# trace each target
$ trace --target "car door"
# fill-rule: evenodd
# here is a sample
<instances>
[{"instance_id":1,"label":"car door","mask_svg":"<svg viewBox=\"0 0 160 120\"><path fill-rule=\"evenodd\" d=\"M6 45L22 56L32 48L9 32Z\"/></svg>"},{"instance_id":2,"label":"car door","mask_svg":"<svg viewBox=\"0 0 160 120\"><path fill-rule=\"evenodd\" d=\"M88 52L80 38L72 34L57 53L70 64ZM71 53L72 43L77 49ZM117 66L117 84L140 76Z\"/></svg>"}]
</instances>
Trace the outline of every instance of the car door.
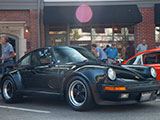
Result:
<instances>
[{"instance_id":1,"label":"car door","mask_svg":"<svg viewBox=\"0 0 160 120\"><path fill-rule=\"evenodd\" d=\"M43 49L37 50L36 52L32 54L31 59L32 72L33 74L32 80L33 84L35 84L34 88L29 88L32 89L47 91L58 91L59 89L59 69L54 63L54 58L51 50L47 48L45 48ZM31 87L33 86L31 85L30 85Z\"/></svg>"},{"instance_id":2,"label":"car door","mask_svg":"<svg viewBox=\"0 0 160 120\"><path fill-rule=\"evenodd\" d=\"M32 84L32 80L33 74L31 70L31 57L32 53L30 53L28 54L23 57L21 57L23 58L19 60L16 65L16 69L18 70L21 76L23 87L24 85L24 89L28 89L29 85Z\"/></svg>"},{"instance_id":3,"label":"car door","mask_svg":"<svg viewBox=\"0 0 160 120\"><path fill-rule=\"evenodd\" d=\"M20 73L22 78L22 82L26 90L33 90L38 91L36 90L47 91L58 91L58 87L59 71L58 66L57 68L55 64L54 66L53 59L54 59L52 53L49 49L45 48L44 49L40 49L32 52L28 55L23 58L18 64L18 69Z\"/></svg>"}]
</instances>

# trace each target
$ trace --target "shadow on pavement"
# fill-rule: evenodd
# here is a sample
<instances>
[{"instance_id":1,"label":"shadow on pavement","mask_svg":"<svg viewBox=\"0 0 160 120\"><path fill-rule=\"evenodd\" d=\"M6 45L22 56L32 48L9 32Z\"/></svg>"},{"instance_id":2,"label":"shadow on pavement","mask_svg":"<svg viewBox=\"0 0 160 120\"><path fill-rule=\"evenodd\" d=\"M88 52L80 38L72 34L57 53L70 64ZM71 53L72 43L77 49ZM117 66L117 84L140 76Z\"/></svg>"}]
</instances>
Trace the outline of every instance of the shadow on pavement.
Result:
<instances>
[{"instance_id":1,"label":"shadow on pavement","mask_svg":"<svg viewBox=\"0 0 160 120\"><path fill-rule=\"evenodd\" d=\"M67 100L61 99L59 98L61 97L39 97L35 96L37 97L25 97L20 103L16 103L13 105L29 105L43 107L50 109L54 108L64 110L68 109L66 110L72 111L72 110L68 105L66 101ZM91 110L86 112L101 112L118 113L128 112L132 111L133 112L138 110L149 109L153 109L158 107L160 107L153 104L152 103L154 102L149 102L147 103L135 104L113 105L109 105L101 106L97 105ZM2 102L2 98L0 98L0 102Z\"/></svg>"}]
</instances>

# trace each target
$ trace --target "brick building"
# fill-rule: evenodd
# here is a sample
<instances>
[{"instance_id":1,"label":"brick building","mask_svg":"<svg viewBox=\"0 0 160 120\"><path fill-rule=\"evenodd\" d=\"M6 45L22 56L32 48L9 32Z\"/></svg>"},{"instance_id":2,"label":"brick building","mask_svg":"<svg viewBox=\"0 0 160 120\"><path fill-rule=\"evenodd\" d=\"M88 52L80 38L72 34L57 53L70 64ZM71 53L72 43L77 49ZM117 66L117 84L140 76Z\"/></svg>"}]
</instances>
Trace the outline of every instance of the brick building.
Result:
<instances>
[{"instance_id":1,"label":"brick building","mask_svg":"<svg viewBox=\"0 0 160 120\"><path fill-rule=\"evenodd\" d=\"M0 35L7 34L9 38L15 49L17 55L17 59L25 54L25 53L37 48L40 47L52 45L77 45L86 47L90 50L90 45L95 42L101 46L108 44L112 42L116 42L122 57L123 55L123 48L131 45L135 48L141 41L141 40L146 39L149 49L154 48L160 45L160 29L159 27L160 21L159 17L160 13L158 13L160 1L158 0L100 0L102 1L96 0L81 0L81 2L77 2L74 0L10 0L0 0ZM77 20L76 11L78 7L85 4L91 8L92 12L91 20L86 22L81 22ZM104 9L100 12L99 10L99 17L97 12L100 8ZM114 11L118 11L118 13L114 13Z\"/></svg>"},{"instance_id":2,"label":"brick building","mask_svg":"<svg viewBox=\"0 0 160 120\"><path fill-rule=\"evenodd\" d=\"M0 35L7 34L10 40L10 41L13 45L16 52L17 59L22 56L27 52L39 47L40 45L44 46L44 31L43 24L41 24L41 18L40 20L41 15L40 15L42 11L41 7L42 1L32 0L0 0Z\"/></svg>"}]
</instances>

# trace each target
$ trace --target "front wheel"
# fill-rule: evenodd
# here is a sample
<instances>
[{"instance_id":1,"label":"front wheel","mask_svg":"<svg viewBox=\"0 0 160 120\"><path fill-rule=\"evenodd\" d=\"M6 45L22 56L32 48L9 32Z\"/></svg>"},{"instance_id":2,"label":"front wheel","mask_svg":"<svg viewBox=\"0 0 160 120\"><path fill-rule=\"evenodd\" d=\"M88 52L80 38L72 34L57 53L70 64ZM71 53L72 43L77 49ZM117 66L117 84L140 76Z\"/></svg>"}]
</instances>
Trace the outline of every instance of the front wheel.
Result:
<instances>
[{"instance_id":1,"label":"front wheel","mask_svg":"<svg viewBox=\"0 0 160 120\"><path fill-rule=\"evenodd\" d=\"M2 82L1 89L2 96L5 102L7 103L11 103L16 102L16 101L18 98L18 96L16 94L16 87L14 81L13 82L12 78L8 77L5 77Z\"/></svg>"},{"instance_id":2,"label":"front wheel","mask_svg":"<svg viewBox=\"0 0 160 120\"><path fill-rule=\"evenodd\" d=\"M67 85L66 96L67 101L71 107L75 110L80 111L87 110L92 108L94 104L94 101L92 96L91 91L88 85L88 84L83 78L79 77L75 77L69 81Z\"/></svg>"}]
</instances>

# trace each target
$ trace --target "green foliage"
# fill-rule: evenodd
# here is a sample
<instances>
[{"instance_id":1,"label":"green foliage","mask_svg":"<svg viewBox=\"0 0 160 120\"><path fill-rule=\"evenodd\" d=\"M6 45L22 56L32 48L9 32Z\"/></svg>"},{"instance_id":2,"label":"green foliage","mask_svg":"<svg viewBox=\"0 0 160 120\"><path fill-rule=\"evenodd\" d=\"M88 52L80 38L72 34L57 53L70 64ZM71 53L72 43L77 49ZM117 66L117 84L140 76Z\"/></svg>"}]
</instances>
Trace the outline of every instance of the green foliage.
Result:
<instances>
[{"instance_id":1,"label":"green foliage","mask_svg":"<svg viewBox=\"0 0 160 120\"><path fill-rule=\"evenodd\" d=\"M77 40L81 38L82 36L79 34L78 29L73 29L75 30L72 30L71 36L71 40Z\"/></svg>"}]
</instances>

